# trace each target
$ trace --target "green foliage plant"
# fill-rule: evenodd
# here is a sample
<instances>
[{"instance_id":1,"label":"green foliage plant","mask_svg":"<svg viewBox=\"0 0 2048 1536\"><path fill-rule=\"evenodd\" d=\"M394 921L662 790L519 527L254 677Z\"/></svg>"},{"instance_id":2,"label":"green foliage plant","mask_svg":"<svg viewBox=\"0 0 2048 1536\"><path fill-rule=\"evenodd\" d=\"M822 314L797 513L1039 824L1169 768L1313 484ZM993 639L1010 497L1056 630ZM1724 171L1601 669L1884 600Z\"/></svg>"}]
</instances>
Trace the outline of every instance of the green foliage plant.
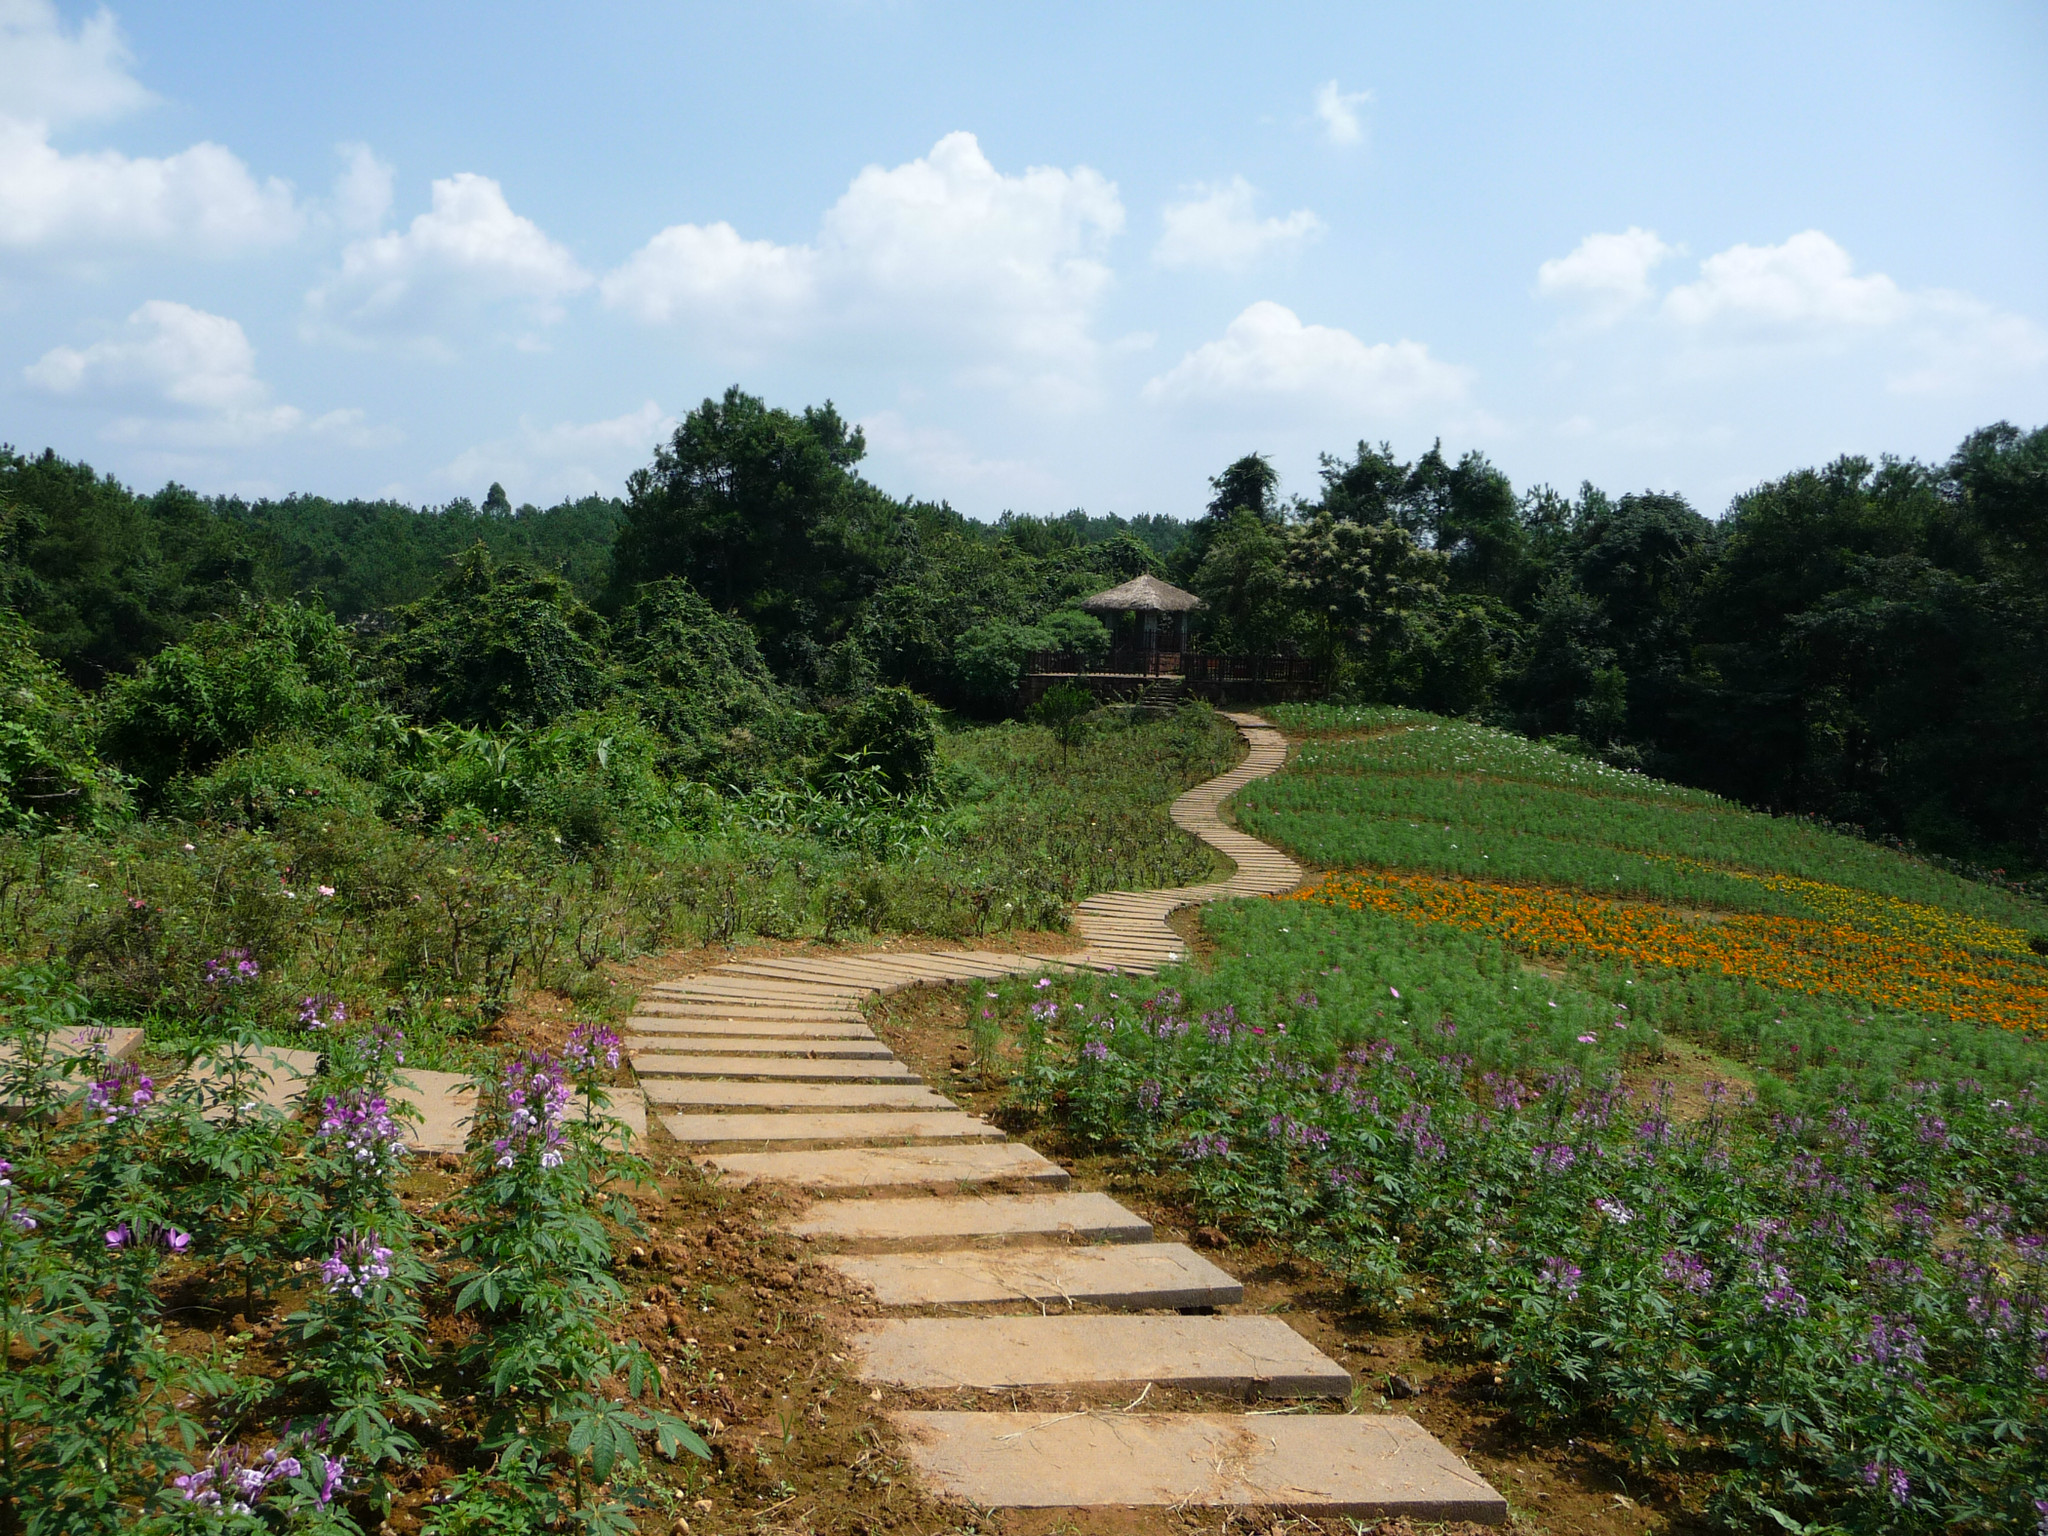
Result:
<instances>
[{"instance_id":1,"label":"green foliage plant","mask_svg":"<svg viewBox=\"0 0 2048 1536\"><path fill-rule=\"evenodd\" d=\"M493 1405L485 1443L499 1458L493 1493L588 1531L630 1530L627 1505L606 1495L617 1470L638 1465L640 1435L653 1436L665 1457L683 1451L708 1460L710 1450L681 1419L645 1402L659 1392L657 1367L638 1345L612 1341L605 1318L624 1295L610 1273L611 1247L604 1220L638 1222L616 1185L643 1177L640 1161L621 1150L623 1132L614 1121L572 1114L573 1069L546 1053L526 1053L476 1081L480 1102L488 1106L484 1127L472 1140L469 1181L450 1208L459 1224L456 1247L467 1267L454 1302L458 1312L474 1312L483 1326L462 1352L462 1365L476 1372ZM567 1473L567 1493L538 1476L543 1461ZM604 1048L586 1036L585 1055Z\"/></svg>"},{"instance_id":2,"label":"green foliage plant","mask_svg":"<svg viewBox=\"0 0 2048 1536\"><path fill-rule=\"evenodd\" d=\"M1030 711L1032 720L1046 729L1061 748L1063 761L1071 761L1072 753L1086 737L1088 719L1097 710L1097 702L1091 690L1075 683L1058 683L1047 689Z\"/></svg>"}]
</instances>

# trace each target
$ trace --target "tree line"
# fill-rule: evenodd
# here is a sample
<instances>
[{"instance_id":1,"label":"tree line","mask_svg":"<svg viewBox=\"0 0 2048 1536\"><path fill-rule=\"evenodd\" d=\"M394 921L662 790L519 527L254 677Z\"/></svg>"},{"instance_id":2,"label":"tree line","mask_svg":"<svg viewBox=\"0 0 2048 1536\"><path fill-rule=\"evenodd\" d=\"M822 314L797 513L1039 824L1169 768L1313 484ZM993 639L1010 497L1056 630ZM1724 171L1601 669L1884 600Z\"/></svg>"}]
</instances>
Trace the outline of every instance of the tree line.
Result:
<instances>
[{"instance_id":1,"label":"tree line","mask_svg":"<svg viewBox=\"0 0 2048 1536\"><path fill-rule=\"evenodd\" d=\"M0 764L18 813L65 752L92 752L142 784L171 770L147 753L207 751L134 725L140 689L186 688L184 711L262 635L307 634L303 677L336 667L401 717L425 725L544 727L595 706L638 712L684 772L769 771L781 728L893 684L970 713L1003 711L1033 650L1102 651L1109 637L1077 600L1146 571L1203 596L1196 641L1207 649L1312 655L1337 693L1487 719L1771 809L1820 816L2018 877L2048 864L2048 429L1982 428L1940 464L1849 457L1761 484L1711 519L1673 493L1517 488L1482 455L1399 457L1386 442L1323 458L1314 497L1282 498L1269 460L1246 454L1214 476L1210 505L1194 519L1074 513L976 523L945 505L894 497L861 475L864 436L830 405L785 411L735 388L693 410L619 496L513 509L503 492L427 510L386 502L203 497L175 484L145 495L55 454L0 451L0 597L9 612L0 664L13 718L0 732Z\"/></svg>"}]
</instances>

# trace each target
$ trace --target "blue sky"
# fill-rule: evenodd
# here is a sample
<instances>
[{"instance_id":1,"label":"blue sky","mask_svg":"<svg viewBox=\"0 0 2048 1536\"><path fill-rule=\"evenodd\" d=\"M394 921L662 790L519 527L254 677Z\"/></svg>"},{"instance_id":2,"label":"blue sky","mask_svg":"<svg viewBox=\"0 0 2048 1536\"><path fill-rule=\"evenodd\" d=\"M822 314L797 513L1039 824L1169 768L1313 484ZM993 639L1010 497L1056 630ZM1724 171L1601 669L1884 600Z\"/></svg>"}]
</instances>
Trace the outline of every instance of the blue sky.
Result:
<instances>
[{"instance_id":1,"label":"blue sky","mask_svg":"<svg viewBox=\"0 0 2048 1536\"><path fill-rule=\"evenodd\" d=\"M83 458L150 489L170 477L204 490L477 498L496 479L520 502L617 489L684 411L733 382L791 408L830 398L867 429L873 480L987 518L1005 509L1197 513L1213 472L1244 451L1271 453L1288 491L1313 492L1317 453L1386 438L1399 452L1483 450L1521 485L1679 490L1710 514L1759 480L1847 452L1941 457L1974 425L2048 422L2048 16L2040 4L1103 6L764 1L751 5L79 4L0 0L0 439Z\"/></svg>"}]
</instances>

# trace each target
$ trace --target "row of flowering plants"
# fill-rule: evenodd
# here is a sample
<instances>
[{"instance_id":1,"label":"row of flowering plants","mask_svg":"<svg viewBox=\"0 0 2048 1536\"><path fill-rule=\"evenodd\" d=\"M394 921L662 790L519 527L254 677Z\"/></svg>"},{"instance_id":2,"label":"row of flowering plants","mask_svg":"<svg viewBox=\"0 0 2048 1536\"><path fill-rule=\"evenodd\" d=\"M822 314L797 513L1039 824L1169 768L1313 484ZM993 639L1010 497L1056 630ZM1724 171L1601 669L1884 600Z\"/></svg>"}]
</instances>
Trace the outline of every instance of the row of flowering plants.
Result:
<instances>
[{"instance_id":1,"label":"row of flowering plants","mask_svg":"<svg viewBox=\"0 0 2048 1536\"><path fill-rule=\"evenodd\" d=\"M1116 981L1039 984L1024 1004L1030 1048L1019 1090L1031 1108L1060 1113L1078 1137L1177 1173L1204 1216L1298 1248L1346 1278L1366 1305L1416 1309L1472 1359L1490 1360L1517 1412L1537 1424L1611 1435L1642 1463L1720 1466L1712 1510L1728 1528L1859 1532L2048 1531L2048 1150L2048 1101L2029 1089L1997 1095L1967 1081L1906 1083L1883 1095L1771 1114L1730 1087L1710 1087L1705 1108L1679 1117L1667 1097L1635 1098L1612 1071L1485 1069L1462 1052L1454 1018L1382 1039L1325 1015L1310 990L1250 1021L1220 997L1205 1007L1170 988L1140 993Z\"/></svg>"},{"instance_id":2,"label":"row of flowering plants","mask_svg":"<svg viewBox=\"0 0 2048 1536\"><path fill-rule=\"evenodd\" d=\"M71 986L54 970L0 972L0 1094L13 1110L0 1139L0 1533L267 1531L374 1531L391 1508L397 1477L433 1437L444 1454L473 1460L462 1507L508 1529L629 1529L630 1508L610 1487L650 1437L666 1455L709 1452L686 1424L651 1405L656 1373L636 1348L612 1341L611 1226L635 1221L619 1190L644 1173L600 1110L618 1042L607 1030L583 1028L563 1057L526 1055L477 1080L481 1110L461 1188L432 1224L402 1198L409 1130L393 1078L404 1066L404 1035L387 1027L336 1034L300 1114L281 1115L252 1090L261 1048L252 1037L223 1043L204 1071L164 1081L106 1054ZM178 1342L193 1308L283 1321L282 1370L266 1374L208 1335L204 1350ZM486 1422L454 1419L450 1395L485 1402ZM458 1342L436 1344L430 1320L453 1319Z\"/></svg>"}]
</instances>

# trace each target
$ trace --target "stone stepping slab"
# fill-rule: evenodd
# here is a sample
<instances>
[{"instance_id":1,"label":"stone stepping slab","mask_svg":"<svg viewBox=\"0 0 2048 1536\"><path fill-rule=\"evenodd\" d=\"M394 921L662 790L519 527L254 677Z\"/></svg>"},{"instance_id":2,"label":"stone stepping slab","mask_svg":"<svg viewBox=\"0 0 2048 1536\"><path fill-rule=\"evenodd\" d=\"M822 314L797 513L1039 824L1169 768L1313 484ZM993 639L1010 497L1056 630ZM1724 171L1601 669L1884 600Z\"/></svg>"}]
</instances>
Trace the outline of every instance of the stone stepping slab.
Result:
<instances>
[{"instance_id":1,"label":"stone stepping slab","mask_svg":"<svg viewBox=\"0 0 2048 1536\"><path fill-rule=\"evenodd\" d=\"M48 1056L53 1059L67 1059L91 1053L100 1054L110 1061L132 1060L143 1044L144 1032L141 1028L102 1028L91 1026L68 1026L50 1032L47 1045ZM14 1040L0 1045L0 1079L6 1078L16 1067L20 1055L19 1046ZM74 1072L52 1084L59 1103L72 1092L85 1086L87 1078ZM9 1096L0 1100L0 1120L14 1119L24 1111L20 1098Z\"/></svg>"},{"instance_id":2,"label":"stone stepping slab","mask_svg":"<svg viewBox=\"0 0 2048 1536\"><path fill-rule=\"evenodd\" d=\"M645 1076L766 1078L802 1081L860 1081L894 1083L917 1083L923 1080L908 1068L890 1058L887 1062L791 1059L762 1056L651 1054L634 1058L635 1071Z\"/></svg>"},{"instance_id":3,"label":"stone stepping slab","mask_svg":"<svg viewBox=\"0 0 2048 1536\"><path fill-rule=\"evenodd\" d=\"M765 1112L848 1109L952 1109L951 1101L923 1084L830 1084L658 1078L644 1081L642 1087L647 1103L664 1106L748 1109Z\"/></svg>"},{"instance_id":4,"label":"stone stepping slab","mask_svg":"<svg viewBox=\"0 0 2048 1536\"><path fill-rule=\"evenodd\" d=\"M853 1008L872 995L874 988L791 981L769 981L763 977L725 977L710 975L679 989L656 994L679 1004L696 1004L700 1001L743 1001L747 1004L799 1004L813 1008Z\"/></svg>"},{"instance_id":5,"label":"stone stepping slab","mask_svg":"<svg viewBox=\"0 0 2048 1536\"><path fill-rule=\"evenodd\" d=\"M1069 1414L900 1411L892 1415L912 1464L939 1493L983 1508L1176 1507L1286 1510L1308 1516L1505 1523L1506 1501L1416 1421L1396 1415Z\"/></svg>"},{"instance_id":6,"label":"stone stepping slab","mask_svg":"<svg viewBox=\"0 0 2048 1536\"><path fill-rule=\"evenodd\" d=\"M319 1052L264 1046L241 1048L222 1048L196 1056L184 1077L200 1091L203 1118L215 1122L229 1118L239 1108L244 1114L262 1106L281 1114L292 1114L304 1100L312 1079L319 1075L323 1058ZM228 1096L239 1086L239 1097L232 1100Z\"/></svg>"},{"instance_id":7,"label":"stone stepping slab","mask_svg":"<svg viewBox=\"0 0 2048 1536\"><path fill-rule=\"evenodd\" d=\"M1086 1247L979 1250L863 1256L835 1255L823 1260L871 1289L884 1306L949 1306L1011 1303L1096 1305L1127 1309L1169 1309L1233 1305L1243 1300L1242 1284L1183 1244L1151 1243Z\"/></svg>"},{"instance_id":8,"label":"stone stepping slab","mask_svg":"<svg viewBox=\"0 0 2048 1536\"><path fill-rule=\"evenodd\" d=\"M859 1380L910 1389L1114 1386L1136 1388L1148 1382L1188 1390L1274 1397L1347 1397L1352 1386L1349 1374L1278 1317L1053 1316L885 1319L862 1328L853 1339Z\"/></svg>"},{"instance_id":9,"label":"stone stepping slab","mask_svg":"<svg viewBox=\"0 0 2048 1536\"><path fill-rule=\"evenodd\" d=\"M1058 1189L1070 1182L1067 1171L1026 1146L1008 1142L966 1145L712 1154L697 1161L723 1183L744 1186L759 1182L784 1182L821 1191L932 1187L981 1183L1026 1183Z\"/></svg>"},{"instance_id":10,"label":"stone stepping slab","mask_svg":"<svg viewBox=\"0 0 2048 1536\"><path fill-rule=\"evenodd\" d=\"M661 1037L651 1046L631 1045L636 1070L647 1071L639 1059L642 1052L651 1051L675 1055L705 1054L762 1055L784 1058L833 1059L892 1059L890 1047L877 1039L811 1039L786 1037L700 1036Z\"/></svg>"},{"instance_id":11,"label":"stone stepping slab","mask_svg":"<svg viewBox=\"0 0 2048 1536\"><path fill-rule=\"evenodd\" d=\"M408 1145L415 1152L460 1153L465 1149L475 1111L475 1093L469 1077L458 1074L405 1068L393 1081L391 1098L414 1109L419 1116L408 1128ZM638 1088L617 1086L607 1089L608 1105L601 1115L625 1124L635 1140L644 1139L647 1131L646 1102ZM571 1118L581 1118L587 1105L580 1095L570 1105Z\"/></svg>"},{"instance_id":12,"label":"stone stepping slab","mask_svg":"<svg viewBox=\"0 0 2048 1536\"><path fill-rule=\"evenodd\" d=\"M928 1141L1006 1141L1003 1131L976 1117L953 1110L915 1112L881 1111L830 1113L675 1114L662 1116L662 1123L681 1143L708 1144L772 1141L800 1141L827 1144Z\"/></svg>"},{"instance_id":13,"label":"stone stepping slab","mask_svg":"<svg viewBox=\"0 0 2048 1536\"><path fill-rule=\"evenodd\" d=\"M680 1019L663 1016L634 1015L626 1021L627 1029L637 1035L677 1036L714 1038L735 1036L755 1038L773 1037L792 1040L872 1040L876 1038L872 1029L863 1022L820 1022L762 1019Z\"/></svg>"},{"instance_id":14,"label":"stone stepping slab","mask_svg":"<svg viewBox=\"0 0 2048 1536\"><path fill-rule=\"evenodd\" d=\"M825 1022L862 1019L860 1006L867 994L850 1000L828 995L811 998L768 997L743 994L723 996L709 993L669 999L643 999L634 1011L684 1018L701 1017L740 1019L752 1017Z\"/></svg>"},{"instance_id":15,"label":"stone stepping slab","mask_svg":"<svg viewBox=\"0 0 2048 1536\"><path fill-rule=\"evenodd\" d=\"M910 1248L949 1242L1021 1243L1063 1240L1151 1242L1153 1226L1103 1193L1070 1191L1065 1193L836 1200L819 1204L787 1228L796 1236L831 1239L872 1248Z\"/></svg>"}]
</instances>

